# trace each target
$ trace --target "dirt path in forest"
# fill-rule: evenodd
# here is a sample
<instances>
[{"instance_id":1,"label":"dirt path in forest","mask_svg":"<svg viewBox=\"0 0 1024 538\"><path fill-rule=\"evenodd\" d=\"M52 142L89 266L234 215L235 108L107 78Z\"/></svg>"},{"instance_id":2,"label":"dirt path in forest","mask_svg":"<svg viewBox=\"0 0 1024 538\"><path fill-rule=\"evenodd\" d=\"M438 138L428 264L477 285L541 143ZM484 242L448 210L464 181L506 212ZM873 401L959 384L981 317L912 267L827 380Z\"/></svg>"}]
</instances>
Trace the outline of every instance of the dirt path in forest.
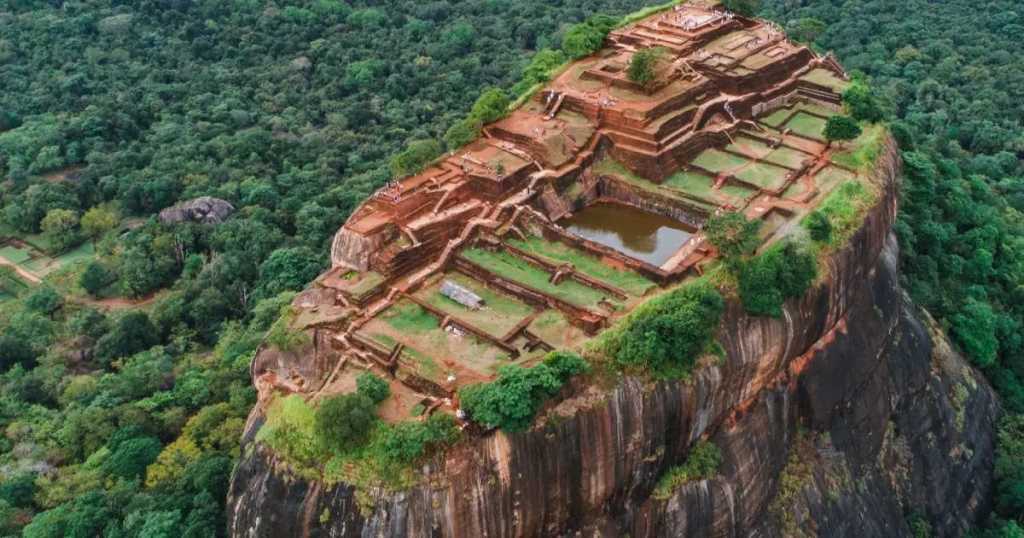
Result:
<instances>
[{"instance_id":1,"label":"dirt path in forest","mask_svg":"<svg viewBox=\"0 0 1024 538\"><path fill-rule=\"evenodd\" d=\"M0 256L0 266L4 266L12 268L19 276L34 284L38 284L42 282L42 279L38 276L24 269L5 257Z\"/></svg>"}]
</instances>

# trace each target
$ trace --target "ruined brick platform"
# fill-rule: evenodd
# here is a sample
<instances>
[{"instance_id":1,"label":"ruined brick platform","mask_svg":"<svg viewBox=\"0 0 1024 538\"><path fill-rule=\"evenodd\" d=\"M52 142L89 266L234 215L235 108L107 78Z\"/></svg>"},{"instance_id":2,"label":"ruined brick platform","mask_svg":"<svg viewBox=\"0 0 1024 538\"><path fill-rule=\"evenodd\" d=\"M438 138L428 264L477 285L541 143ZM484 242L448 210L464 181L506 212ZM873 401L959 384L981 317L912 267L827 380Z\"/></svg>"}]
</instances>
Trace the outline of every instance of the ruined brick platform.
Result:
<instances>
[{"instance_id":1,"label":"ruined brick platform","mask_svg":"<svg viewBox=\"0 0 1024 538\"><path fill-rule=\"evenodd\" d=\"M790 41L773 24L730 14L712 2L690 2L611 32L604 49L567 67L529 101L503 120L484 126L482 138L448 155L423 172L386 185L360 207L337 234L332 245L332 268L294 302L303 330L310 332L315 361L300 367L285 354L261 354L252 368L258 387L319 395L352 390L355 375L370 369L391 381L393 396L381 408L385 419L401 420L415 414L457 410L456 391L466 384L492 379L503 364L532 364L553 349L577 346L623 316L655 290L699 273L715 254L699 232L708 216L720 210L739 210L761 220L765 245L783 234L838 184L855 178L858 173L839 164L820 133L827 117L838 111L847 77L835 61ZM622 204L668 218L690 233L664 260L656 264L568 230L562 220L599 202ZM653 47L664 48L657 79L643 87L625 76L634 52ZM451 288L468 292L462 302L445 294Z\"/></svg>"}]
</instances>

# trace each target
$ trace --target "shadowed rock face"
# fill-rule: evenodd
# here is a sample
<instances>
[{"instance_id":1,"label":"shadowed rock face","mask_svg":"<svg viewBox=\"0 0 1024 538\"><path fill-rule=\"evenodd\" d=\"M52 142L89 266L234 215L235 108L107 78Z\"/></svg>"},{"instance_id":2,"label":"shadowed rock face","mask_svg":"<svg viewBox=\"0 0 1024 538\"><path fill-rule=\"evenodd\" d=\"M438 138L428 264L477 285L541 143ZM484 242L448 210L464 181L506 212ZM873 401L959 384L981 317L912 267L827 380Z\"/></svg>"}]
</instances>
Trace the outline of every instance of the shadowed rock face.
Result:
<instances>
[{"instance_id":1,"label":"shadowed rock face","mask_svg":"<svg viewBox=\"0 0 1024 538\"><path fill-rule=\"evenodd\" d=\"M252 440L263 418L254 410L245 438L246 451L233 477L229 501L229 530L233 537L308 536L459 536L474 537L587 535L610 536L909 536L908 517L912 512L929 521L935 536L956 536L986 511L992 484L994 424L1000 409L990 388L909 303L898 284L897 247L890 231L895 212L898 159L891 145L877 167L884 194L846 248L831 256L824 280L799 300L787 303L782 319L748 317L737 304L729 304L719 336L727 355L724 364L702 368L690 382L648 383L628 377L612 388L576 387L558 408L580 407L574 415L554 420L542 416L534 430L514 435L499 433L467 442L424 467L425 484L403 493L377 495L373 509L361 512L349 485L328 487L293 476L272 454ZM666 469L683 461L694 440L708 436L721 450L724 462L716 479L686 484L665 501L650 496Z\"/></svg>"}]
</instances>

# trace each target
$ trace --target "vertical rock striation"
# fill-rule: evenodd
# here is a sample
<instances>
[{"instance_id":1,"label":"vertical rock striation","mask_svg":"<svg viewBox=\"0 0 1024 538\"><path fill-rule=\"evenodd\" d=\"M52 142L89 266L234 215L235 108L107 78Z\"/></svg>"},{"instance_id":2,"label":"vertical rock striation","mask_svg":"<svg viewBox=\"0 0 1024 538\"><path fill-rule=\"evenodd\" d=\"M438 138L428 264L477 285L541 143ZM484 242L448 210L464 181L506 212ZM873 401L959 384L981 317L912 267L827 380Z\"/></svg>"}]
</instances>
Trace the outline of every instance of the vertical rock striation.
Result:
<instances>
[{"instance_id":1,"label":"vertical rock striation","mask_svg":"<svg viewBox=\"0 0 1024 538\"><path fill-rule=\"evenodd\" d=\"M229 501L229 532L236 537L468 536L479 537L586 535L611 536L910 536L909 517L927 519L935 536L957 536L986 511L992 485L994 425L1000 409L991 389L905 296L898 284L897 247L891 231L897 204L898 157L891 143L879 160L876 176L883 195L845 247L830 257L822 281L799 300L788 302L780 319L748 317L738 304L729 304L719 336L727 355L723 364L703 367L690 382L648 382L626 377L613 389L577 386L530 431L513 435L497 433L462 444L423 468L423 484L401 493L376 492L372 510L360 510L352 486L327 486L295 476L252 438L262 421L255 410L244 441L246 451L233 476ZM684 460L694 440L708 437L722 450L723 464L716 478L684 485L665 500L650 496L663 472Z\"/></svg>"}]
</instances>

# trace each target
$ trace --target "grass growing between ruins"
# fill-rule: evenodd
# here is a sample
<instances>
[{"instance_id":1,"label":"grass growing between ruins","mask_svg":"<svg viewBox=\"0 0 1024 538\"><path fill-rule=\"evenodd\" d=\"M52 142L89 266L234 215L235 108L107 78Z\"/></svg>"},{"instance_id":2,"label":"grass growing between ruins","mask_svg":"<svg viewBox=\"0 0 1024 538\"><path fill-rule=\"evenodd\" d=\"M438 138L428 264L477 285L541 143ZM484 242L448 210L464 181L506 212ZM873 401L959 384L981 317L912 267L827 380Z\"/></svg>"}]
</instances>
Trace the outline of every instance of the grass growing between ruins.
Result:
<instances>
[{"instance_id":1,"label":"grass growing between ruins","mask_svg":"<svg viewBox=\"0 0 1024 538\"><path fill-rule=\"evenodd\" d=\"M788 171L778 166L762 162L755 162L750 164L734 174L739 179L758 186L767 190L775 190L779 188L784 184Z\"/></svg>"},{"instance_id":2,"label":"grass growing between ruins","mask_svg":"<svg viewBox=\"0 0 1024 538\"><path fill-rule=\"evenodd\" d=\"M265 422L255 438L265 444L286 461L294 473L308 480L321 480L328 486L344 482L356 488L356 498L361 510L370 510L374 503L370 490L399 491L407 489L418 483L417 464L432 454L434 450L451 445L458 441L460 434L449 417L432 418L428 420L388 424L375 418L364 440L344 449L329 445L317 431L317 418L318 406L304 400L301 396L293 395L285 397L277 396L268 406Z\"/></svg>"},{"instance_id":3,"label":"grass growing between ruins","mask_svg":"<svg viewBox=\"0 0 1024 538\"><path fill-rule=\"evenodd\" d=\"M655 499L666 500L671 497L680 486L690 482L709 479L717 475L721 464L721 454L717 446L709 441L699 441L690 452L683 463L669 469L660 479L652 494Z\"/></svg>"},{"instance_id":4,"label":"grass growing between ruins","mask_svg":"<svg viewBox=\"0 0 1024 538\"><path fill-rule=\"evenodd\" d=\"M816 211L827 218L831 225L832 233L826 244L832 247L836 247L843 244L853 233L859 225L865 213L875 201L875 196L862 183L855 181L849 181L842 184L826 197L818 207ZM802 221L805 227L808 222L808 216Z\"/></svg>"},{"instance_id":5,"label":"grass growing between ruins","mask_svg":"<svg viewBox=\"0 0 1024 538\"><path fill-rule=\"evenodd\" d=\"M297 351L308 344L312 343L311 337L303 331L297 330L292 326L298 314L289 302L282 307L280 316L269 329L266 335L266 342L282 351L289 352Z\"/></svg>"},{"instance_id":6,"label":"grass growing between ruins","mask_svg":"<svg viewBox=\"0 0 1024 538\"><path fill-rule=\"evenodd\" d=\"M526 240L510 240L509 244L522 250L544 257L555 263L569 263L582 273L617 287L634 296L642 296L657 284L632 271L623 269L617 269L604 263L599 259L584 252L561 243L549 241L536 236L531 236Z\"/></svg>"},{"instance_id":7,"label":"grass growing between ruins","mask_svg":"<svg viewBox=\"0 0 1024 538\"><path fill-rule=\"evenodd\" d=\"M532 307L510 296L494 291L473 279L459 273L448 273L417 292L416 297L434 307L480 328L497 338L501 338L522 320L534 312ZM484 300L485 306L478 310L470 309L440 293L440 285L446 280L450 280L474 292Z\"/></svg>"},{"instance_id":8,"label":"grass growing between ruins","mask_svg":"<svg viewBox=\"0 0 1024 538\"><path fill-rule=\"evenodd\" d=\"M812 156L807 154L785 146L780 146L765 157L764 160L771 163L787 167L796 169L800 167L804 161L812 158Z\"/></svg>"},{"instance_id":9,"label":"grass growing between ruins","mask_svg":"<svg viewBox=\"0 0 1024 538\"><path fill-rule=\"evenodd\" d=\"M617 29L628 25L651 16L655 14L672 8L677 5L684 3L687 0L674 0L661 4L648 7L624 16L616 26Z\"/></svg>"},{"instance_id":10,"label":"grass growing between ruins","mask_svg":"<svg viewBox=\"0 0 1024 538\"><path fill-rule=\"evenodd\" d=\"M691 163L695 165L716 174L738 168L748 163L747 159L713 148L702 151Z\"/></svg>"},{"instance_id":11,"label":"grass growing between ruins","mask_svg":"<svg viewBox=\"0 0 1024 538\"><path fill-rule=\"evenodd\" d=\"M555 285L550 282L551 275L535 266L504 251L495 252L479 248L471 248L462 252L462 256L468 260L502 277L516 281L572 304L585 307L597 305L606 294L600 291L581 284L571 279L565 279L559 285Z\"/></svg>"},{"instance_id":12,"label":"grass growing between ruins","mask_svg":"<svg viewBox=\"0 0 1024 538\"><path fill-rule=\"evenodd\" d=\"M825 119L801 111L796 114L786 123L785 127L789 129L794 133L805 137L817 140L824 140L823 131L826 123Z\"/></svg>"},{"instance_id":13,"label":"grass growing between ruins","mask_svg":"<svg viewBox=\"0 0 1024 538\"><path fill-rule=\"evenodd\" d=\"M800 78L810 82L833 89L834 92L840 93L848 87L850 83L835 76L835 74L828 70L823 68L817 68Z\"/></svg>"},{"instance_id":14,"label":"grass growing between ruins","mask_svg":"<svg viewBox=\"0 0 1024 538\"><path fill-rule=\"evenodd\" d=\"M758 191L742 185L727 183L718 189L714 189L714 180L706 175L694 172L680 171L666 179L664 185L669 188L678 190L692 196L707 200L713 204L721 204L728 203L737 206L741 206L758 193ZM717 208L709 205L708 209L713 210Z\"/></svg>"},{"instance_id":15,"label":"grass growing between ruins","mask_svg":"<svg viewBox=\"0 0 1024 538\"><path fill-rule=\"evenodd\" d=\"M841 168L831 165L818 172L813 178L815 185L820 192L829 192L833 187L841 182L850 181L857 179L855 175Z\"/></svg>"},{"instance_id":16,"label":"grass growing between ruins","mask_svg":"<svg viewBox=\"0 0 1024 538\"><path fill-rule=\"evenodd\" d=\"M0 291L6 294L9 298L15 298L30 288L30 285L21 278L14 269L8 266L0 266Z\"/></svg>"},{"instance_id":17,"label":"grass growing between ruins","mask_svg":"<svg viewBox=\"0 0 1024 538\"><path fill-rule=\"evenodd\" d=\"M780 108L768 115L757 119L761 122L772 127L779 127L788 118L792 111L792 108Z\"/></svg>"},{"instance_id":18,"label":"grass growing between ruins","mask_svg":"<svg viewBox=\"0 0 1024 538\"><path fill-rule=\"evenodd\" d=\"M381 317L385 322L396 330L403 333L421 333L437 329L439 329L439 324L436 318L429 312L413 302L407 301L399 301L385 312Z\"/></svg>"},{"instance_id":19,"label":"grass growing between ruins","mask_svg":"<svg viewBox=\"0 0 1024 538\"><path fill-rule=\"evenodd\" d=\"M832 161L842 166L856 170L862 170L871 167L880 155L886 139L887 128L883 123L869 125L867 124L862 125L862 132L860 136L846 145L844 150L833 155Z\"/></svg>"}]
</instances>

